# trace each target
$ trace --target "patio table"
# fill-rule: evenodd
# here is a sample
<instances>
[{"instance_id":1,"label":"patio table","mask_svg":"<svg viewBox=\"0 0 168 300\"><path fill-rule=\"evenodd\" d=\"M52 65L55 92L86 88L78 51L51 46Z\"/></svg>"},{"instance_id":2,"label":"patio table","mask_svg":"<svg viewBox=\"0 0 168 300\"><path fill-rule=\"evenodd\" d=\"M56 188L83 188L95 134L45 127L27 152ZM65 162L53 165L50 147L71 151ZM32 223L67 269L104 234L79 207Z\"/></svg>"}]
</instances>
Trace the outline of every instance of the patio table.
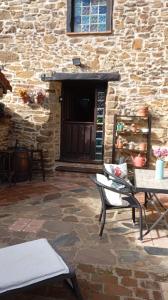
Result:
<instances>
[{"instance_id":1,"label":"patio table","mask_svg":"<svg viewBox=\"0 0 168 300\"><path fill-rule=\"evenodd\" d=\"M161 201L158 197L157 194L168 194L168 169L166 170L165 171L165 175L163 179L159 180L155 179L155 170L145 169L135 169L134 171L135 187L137 192L144 192L145 194L145 204L148 204L148 201L153 205L157 212L159 217L157 219L143 235L144 236L149 233L152 229L154 229L159 222L163 220L167 228L168 228L168 224L166 218L167 213L168 215L168 207L165 207Z\"/></svg>"}]
</instances>

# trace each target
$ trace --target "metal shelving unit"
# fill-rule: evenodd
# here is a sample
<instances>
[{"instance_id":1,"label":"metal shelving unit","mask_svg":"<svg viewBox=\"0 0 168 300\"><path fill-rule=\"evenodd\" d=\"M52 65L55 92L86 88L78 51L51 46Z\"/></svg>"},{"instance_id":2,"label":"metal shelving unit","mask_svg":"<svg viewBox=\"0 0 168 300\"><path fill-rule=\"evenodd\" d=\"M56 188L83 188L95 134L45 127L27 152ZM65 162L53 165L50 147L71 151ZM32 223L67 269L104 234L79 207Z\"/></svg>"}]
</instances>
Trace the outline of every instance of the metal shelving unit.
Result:
<instances>
[{"instance_id":1,"label":"metal shelving unit","mask_svg":"<svg viewBox=\"0 0 168 300\"><path fill-rule=\"evenodd\" d=\"M114 115L113 141L112 158L112 163L121 163L125 161L128 163L129 169L133 169L134 167L131 157L135 157L137 155L144 157L145 163L143 168L148 168L149 166L150 155L151 143L151 116L149 113L147 117L139 116ZM118 147L118 143L119 137L123 143L122 147ZM140 144L146 144L146 149L140 149ZM131 129L132 124L133 126L134 124L136 129L134 133ZM130 143L137 145L133 149L130 148ZM118 124L122 124L121 126L121 130L117 129L120 128ZM146 128L146 132L143 132L144 128Z\"/></svg>"}]
</instances>

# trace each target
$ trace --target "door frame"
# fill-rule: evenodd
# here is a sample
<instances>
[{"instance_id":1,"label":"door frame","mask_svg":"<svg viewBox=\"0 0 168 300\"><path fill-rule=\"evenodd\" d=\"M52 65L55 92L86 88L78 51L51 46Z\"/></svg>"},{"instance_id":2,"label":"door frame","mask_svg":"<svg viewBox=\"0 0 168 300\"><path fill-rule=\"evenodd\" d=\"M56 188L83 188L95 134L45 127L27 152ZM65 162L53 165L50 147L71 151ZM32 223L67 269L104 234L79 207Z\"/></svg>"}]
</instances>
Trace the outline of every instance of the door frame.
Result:
<instances>
[{"instance_id":1,"label":"door frame","mask_svg":"<svg viewBox=\"0 0 168 300\"><path fill-rule=\"evenodd\" d=\"M90 155L92 158L88 160L89 159L84 160L76 159L74 161L74 158L70 159L71 158L65 158L63 155L62 146L63 148L63 126L64 122L63 117L64 94L66 82L67 82L70 84L72 81L72 86L74 82L78 82L83 83L81 82L85 82L88 80L67 80L62 82L62 86L61 99L62 99L61 104L61 121L60 140L60 160L63 161L81 163L87 163L100 164L103 162L101 161L96 161L94 157L95 157L95 149L93 154L93 150L91 150L91 155ZM95 100L94 105L94 118L93 123L94 123L93 127L94 133L93 131L94 141L94 149L96 145L96 120L97 114L96 116L97 105L96 107L97 91L98 87L103 87L105 91L105 96L107 92L107 81L93 80L94 81L89 80L88 82L94 89L94 96ZM104 139L105 130L103 133L103 141ZM80 125L80 121L75 123L79 123ZM106 100L106 95L105 97L105 102ZM104 117L105 119L105 114ZM92 122L87 122L90 123Z\"/></svg>"}]
</instances>

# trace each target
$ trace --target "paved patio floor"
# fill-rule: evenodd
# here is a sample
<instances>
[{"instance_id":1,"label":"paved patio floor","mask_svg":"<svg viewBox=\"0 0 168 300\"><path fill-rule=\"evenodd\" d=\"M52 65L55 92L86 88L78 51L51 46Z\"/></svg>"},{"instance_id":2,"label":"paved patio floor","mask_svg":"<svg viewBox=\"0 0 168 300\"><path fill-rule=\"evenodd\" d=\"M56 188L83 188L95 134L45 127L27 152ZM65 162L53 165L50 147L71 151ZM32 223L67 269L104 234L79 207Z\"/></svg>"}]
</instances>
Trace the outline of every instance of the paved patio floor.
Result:
<instances>
[{"instance_id":1,"label":"paved patio floor","mask_svg":"<svg viewBox=\"0 0 168 300\"><path fill-rule=\"evenodd\" d=\"M61 252L64 258L71 264L76 267L76 271L80 286L85 300L138 300L142 299L153 300L168 300L168 233L163 224L160 224L157 229L153 230L151 234L146 236L143 242L138 240L139 233L138 226L133 226L131 222L131 214L129 210L125 210L117 212L110 212L108 216L108 221L105 228L103 238L99 240L98 233L99 229L98 222L98 216L100 208L100 200L98 192L87 174L57 172L54 177L48 178L44 183L40 178L31 182L18 183L13 187L3 186L0 187L0 247L1 247L39 238L47 238L53 247ZM71 300L75 299L69 288L62 283L58 284L42 286L40 288L32 289L23 294L19 294L12 296L5 296L1 299L44 300ZM157 215L151 210L148 214L148 222ZM138 195L142 200L142 195Z\"/></svg>"}]
</instances>

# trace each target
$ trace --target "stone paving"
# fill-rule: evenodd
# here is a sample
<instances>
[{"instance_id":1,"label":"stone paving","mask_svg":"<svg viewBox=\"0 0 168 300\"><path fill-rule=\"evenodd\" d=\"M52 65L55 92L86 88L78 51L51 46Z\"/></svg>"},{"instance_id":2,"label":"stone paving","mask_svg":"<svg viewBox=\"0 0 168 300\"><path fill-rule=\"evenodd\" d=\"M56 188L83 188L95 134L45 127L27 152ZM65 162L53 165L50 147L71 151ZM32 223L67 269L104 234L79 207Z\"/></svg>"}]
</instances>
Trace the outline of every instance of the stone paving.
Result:
<instances>
[{"instance_id":1,"label":"stone paving","mask_svg":"<svg viewBox=\"0 0 168 300\"><path fill-rule=\"evenodd\" d=\"M138 300L142 299L153 300L164 300L168 299L167 293L168 289L168 238L167 231L162 224L142 241L138 240L139 231L138 224L134 227L131 222L131 214L128 209L117 212L109 212L107 222L105 228L103 238L99 240L98 233L99 229L98 222L98 218L100 207L100 200L98 192L87 174L56 172L55 176L46 180L46 182L42 182L41 179L30 182L17 183L15 187L1 186L0 191L0 247L14 244L43 237L47 238L53 247L58 250L69 263L76 267L76 271L81 289L85 300ZM69 288L62 283L58 284L42 286L40 288L32 289L23 294L19 294L12 296L7 295L0 298L10 300L15 299L30 300L51 300L55 299L62 300L71 300L75 299ZM155 217L155 213L151 210L148 214L149 221ZM140 198L142 202L142 194Z\"/></svg>"}]
</instances>

